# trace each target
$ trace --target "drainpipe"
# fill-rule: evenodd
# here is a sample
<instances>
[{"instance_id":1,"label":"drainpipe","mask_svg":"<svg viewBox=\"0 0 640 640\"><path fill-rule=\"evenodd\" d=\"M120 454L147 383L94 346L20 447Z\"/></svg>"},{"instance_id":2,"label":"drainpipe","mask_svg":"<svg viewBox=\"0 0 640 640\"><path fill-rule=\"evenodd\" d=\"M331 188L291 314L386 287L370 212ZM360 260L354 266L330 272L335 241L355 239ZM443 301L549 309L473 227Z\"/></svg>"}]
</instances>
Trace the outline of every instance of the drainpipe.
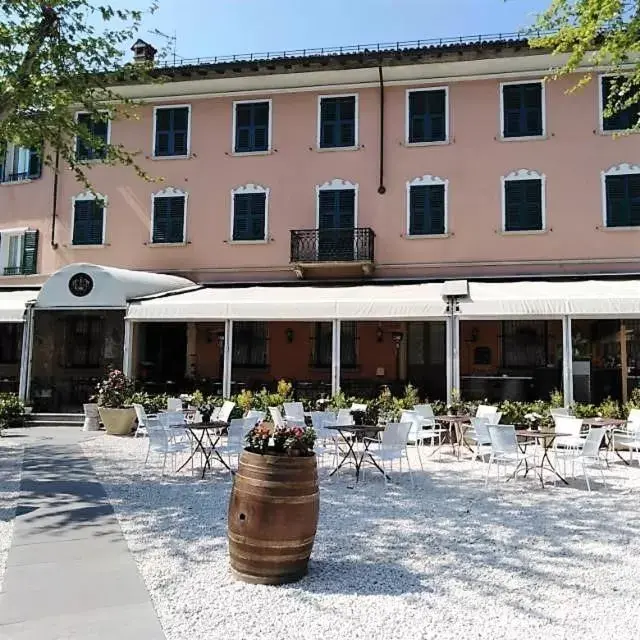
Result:
<instances>
[{"instance_id":1,"label":"drainpipe","mask_svg":"<svg viewBox=\"0 0 640 640\"><path fill-rule=\"evenodd\" d=\"M384 185L384 142L385 138L384 123L384 115L385 101L383 71L382 64L378 66L379 75L380 99L380 123L379 132L380 136L379 149L379 182L378 193L381 195L385 194L386 188Z\"/></svg>"},{"instance_id":2,"label":"drainpipe","mask_svg":"<svg viewBox=\"0 0 640 640\"><path fill-rule=\"evenodd\" d=\"M52 199L52 211L51 234L51 239L50 243L52 248L55 250L59 247L55 239L55 235L57 212L58 191L59 175L60 154L59 149L56 149L54 168L54 179Z\"/></svg>"}]
</instances>

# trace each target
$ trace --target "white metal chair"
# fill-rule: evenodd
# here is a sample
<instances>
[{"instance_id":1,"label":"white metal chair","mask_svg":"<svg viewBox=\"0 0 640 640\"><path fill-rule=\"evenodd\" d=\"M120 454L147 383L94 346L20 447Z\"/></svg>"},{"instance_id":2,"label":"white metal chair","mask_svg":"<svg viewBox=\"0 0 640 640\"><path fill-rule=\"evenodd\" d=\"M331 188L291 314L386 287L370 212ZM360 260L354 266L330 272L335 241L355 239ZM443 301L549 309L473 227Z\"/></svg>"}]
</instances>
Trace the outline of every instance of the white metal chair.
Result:
<instances>
[{"instance_id":1,"label":"white metal chair","mask_svg":"<svg viewBox=\"0 0 640 640\"><path fill-rule=\"evenodd\" d=\"M232 412L235 407L235 402L226 400L215 417L216 418L211 417L216 421L228 423Z\"/></svg>"},{"instance_id":2,"label":"white metal chair","mask_svg":"<svg viewBox=\"0 0 640 640\"><path fill-rule=\"evenodd\" d=\"M354 419L351 413L351 409L346 409L342 408L344 409L339 409L336 418L336 424L340 426L345 426L354 425Z\"/></svg>"},{"instance_id":3,"label":"white metal chair","mask_svg":"<svg viewBox=\"0 0 640 640\"><path fill-rule=\"evenodd\" d=\"M167 411L172 412L178 411L182 411L183 407L182 400L179 398L167 398Z\"/></svg>"},{"instance_id":4,"label":"white metal chair","mask_svg":"<svg viewBox=\"0 0 640 640\"><path fill-rule=\"evenodd\" d=\"M495 463L497 468L497 478L499 481L500 475L500 465L515 465L515 468L510 477L516 478L519 470L523 463L534 457L533 454L524 453L519 449L514 425L487 425L490 438L491 451L485 481L485 486L487 486L492 465Z\"/></svg>"},{"instance_id":5,"label":"white metal chair","mask_svg":"<svg viewBox=\"0 0 640 640\"><path fill-rule=\"evenodd\" d=\"M571 415L569 409L565 408L557 407L558 408L554 408L550 409L550 413L553 418L558 417L569 416Z\"/></svg>"},{"instance_id":6,"label":"white metal chair","mask_svg":"<svg viewBox=\"0 0 640 640\"><path fill-rule=\"evenodd\" d=\"M135 411L138 424L135 432L134 437L142 436L147 434L147 421L151 418L157 417L153 414L146 414L144 407L140 404L133 403L133 406Z\"/></svg>"},{"instance_id":7,"label":"white metal chair","mask_svg":"<svg viewBox=\"0 0 640 640\"><path fill-rule=\"evenodd\" d=\"M496 411L495 413L484 416L488 423L489 424L498 425L502 417L503 413L499 411Z\"/></svg>"},{"instance_id":8,"label":"white metal chair","mask_svg":"<svg viewBox=\"0 0 640 640\"><path fill-rule=\"evenodd\" d=\"M486 448L491 446L491 439L488 427L489 423L487 418L481 418L475 417L471 419L472 428L466 432L466 437L469 438L476 446L476 451L474 457L474 461L480 458L484 459L484 455L486 455Z\"/></svg>"},{"instance_id":9,"label":"white metal chair","mask_svg":"<svg viewBox=\"0 0 640 640\"><path fill-rule=\"evenodd\" d=\"M286 428L286 424L284 419L278 407L268 407L270 415L272 419L275 428Z\"/></svg>"},{"instance_id":10,"label":"white metal chair","mask_svg":"<svg viewBox=\"0 0 640 640\"><path fill-rule=\"evenodd\" d=\"M88 403L83 405L84 413L85 417L83 427L83 431L98 431L100 426L98 406L97 404Z\"/></svg>"},{"instance_id":11,"label":"white metal chair","mask_svg":"<svg viewBox=\"0 0 640 640\"><path fill-rule=\"evenodd\" d=\"M252 421L252 426L254 426L265 420L266 412L257 410L249 410L244 418Z\"/></svg>"},{"instance_id":12,"label":"white metal chair","mask_svg":"<svg viewBox=\"0 0 640 640\"><path fill-rule=\"evenodd\" d=\"M285 415L284 419L286 423L295 426L305 426L304 408L302 402L287 402L283 403L283 407Z\"/></svg>"},{"instance_id":13,"label":"white metal chair","mask_svg":"<svg viewBox=\"0 0 640 640\"><path fill-rule=\"evenodd\" d=\"M359 403L352 403L351 407L349 409L350 412L362 412L366 413L368 409L368 405L367 404Z\"/></svg>"},{"instance_id":14,"label":"white metal chair","mask_svg":"<svg viewBox=\"0 0 640 640\"><path fill-rule=\"evenodd\" d=\"M400 423L410 423L410 428L408 436L408 442L414 445L417 453L420 466L422 470L424 469L420 450L422 447L423 442L422 431L422 420L418 415L416 411L410 410L402 410L400 418Z\"/></svg>"},{"instance_id":15,"label":"white metal chair","mask_svg":"<svg viewBox=\"0 0 640 640\"><path fill-rule=\"evenodd\" d=\"M477 408L475 417L481 418L482 417L490 418L497 413L498 409L496 406L483 405L479 405Z\"/></svg>"},{"instance_id":16,"label":"white metal chair","mask_svg":"<svg viewBox=\"0 0 640 640\"><path fill-rule=\"evenodd\" d=\"M327 428L328 424L332 424L334 420L334 416L330 412L314 411L310 413L313 428L316 433L316 444L314 448L317 455L323 458L327 455L331 455L334 462L333 466L337 466L338 448L338 433Z\"/></svg>"},{"instance_id":17,"label":"white metal chair","mask_svg":"<svg viewBox=\"0 0 640 640\"><path fill-rule=\"evenodd\" d=\"M606 485L606 480L604 474L603 463L607 464L600 456L600 448L605 432L605 428L593 428L592 426L583 442L582 451L573 459L581 465L588 492L591 491L590 480L587 470L588 465L597 468L600 472L604 488Z\"/></svg>"},{"instance_id":18,"label":"white metal chair","mask_svg":"<svg viewBox=\"0 0 640 640\"><path fill-rule=\"evenodd\" d=\"M144 465L147 464L150 453L153 452L163 456L162 474L164 476L167 458L170 454L172 458L172 470L176 468L175 461L177 454L185 452L191 452L191 444L186 441L172 441L170 433L168 429L162 426L157 418L147 418L146 427L149 438L149 445Z\"/></svg>"},{"instance_id":19,"label":"white metal chair","mask_svg":"<svg viewBox=\"0 0 640 640\"><path fill-rule=\"evenodd\" d=\"M378 440L372 439L374 443L370 447L368 453L380 466L385 472L385 485L388 480L385 463L389 462L389 471L393 470L393 465L394 461L398 461L399 467L399 471L402 472L402 461L406 461L412 485L414 484L413 475L407 449L409 434L412 425L411 422L402 422L398 423L388 423L385 428L381 433ZM362 468L364 478L364 465Z\"/></svg>"},{"instance_id":20,"label":"white metal chair","mask_svg":"<svg viewBox=\"0 0 640 640\"><path fill-rule=\"evenodd\" d=\"M632 409L628 416L628 422L624 429L617 429L612 432L612 443L614 450L629 450L629 465L633 463L634 452L640 454L640 409Z\"/></svg>"},{"instance_id":21,"label":"white metal chair","mask_svg":"<svg viewBox=\"0 0 640 640\"><path fill-rule=\"evenodd\" d=\"M231 420L227 430L227 436L226 443L220 446L216 446L216 449L221 455L226 454L230 468L232 465L232 457L238 458L245 447L245 438L247 434L254 425L252 418L238 418Z\"/></svg>"},{"instance_id":22,"label":"white metal chair","mask_svg":"<svg viewBox=\"0 0 640 640\"><path fill-rule=\"evenodd\" d=\"M573 474L575 459L585 443L581 435L583 419L565 415L556 415L554 418L556 432L567 435L557 435L553 443L555 460L562 461L564 474L566 474L567 461L571 461L571 470Z\"/></svg>"}]
</instances>

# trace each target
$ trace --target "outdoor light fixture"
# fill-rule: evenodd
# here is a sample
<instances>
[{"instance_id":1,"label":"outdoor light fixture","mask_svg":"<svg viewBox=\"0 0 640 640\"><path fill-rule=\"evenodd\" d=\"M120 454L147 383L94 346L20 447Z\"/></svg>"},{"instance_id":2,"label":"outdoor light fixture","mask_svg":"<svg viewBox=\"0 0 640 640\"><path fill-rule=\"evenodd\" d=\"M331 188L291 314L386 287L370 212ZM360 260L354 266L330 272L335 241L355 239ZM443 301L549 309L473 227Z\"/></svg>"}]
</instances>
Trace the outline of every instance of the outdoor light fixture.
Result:
<instances>
[{"instance_id":1,"label":"outdoor light fixture","mask_svg":"<svg viewBox=\"0 0 640 640\"><path fill-rule=\"evenodd\" d=\"M225 340L225 336L224 332L218 332L217 335L217 339L218 345L221 351L224 347Z\"/></svg>"},{"instance_id":2,"label":"outdoor light fixture","mask_svg":"<svg viewBox=\"0 0 640 640\"><path fill-rule=\"evenodd\" d=\"M379 324L376 331L376 338L378 343L382 343L383 341L383 336L384 336L382 327Z\"/></svg>"},{"instance_id":3,"label":"outdoor light fixture","mask_svg":"<svg viewBox=\"0 0 640 640\"><path fill-rule=\"evenodd\" d=\"M403 338L403 333L401 332L392 332L392 338L396 349L399 350L401 342L402 342Z\"/></svg>"},{"instance_id":4,"label":"outdoor light fixture","mask_svg":"<svg viewBox=\"0 0 640 640\"><path fill-rule=\"evenodd\" d=\"M294 333L293 329L289 327L289 328L286 329L285 333L287 342L290 344L293 342L294 338Z\"/></svg>"}]
</instances>

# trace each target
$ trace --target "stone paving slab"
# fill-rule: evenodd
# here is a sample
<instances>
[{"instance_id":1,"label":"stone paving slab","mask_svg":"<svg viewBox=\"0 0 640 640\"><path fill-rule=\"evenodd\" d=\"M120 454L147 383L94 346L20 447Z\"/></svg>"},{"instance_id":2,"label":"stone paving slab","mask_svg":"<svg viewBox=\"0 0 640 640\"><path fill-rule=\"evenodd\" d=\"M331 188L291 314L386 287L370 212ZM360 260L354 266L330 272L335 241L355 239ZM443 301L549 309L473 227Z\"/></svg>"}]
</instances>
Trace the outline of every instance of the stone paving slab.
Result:
<instances>
[{"instance_id":1,"label":"stone paving slab","mask_svg":"<svg viewBox=\"0 0 640 640\"><path fill-rule=\"evenodd\" d=\"M81 450L73 433L62 432L59 439L55 431L51 436L39 434L26 444L21 485L12 541L0 597L0 639L5 640L62 640L68 638L87 640L117 639L165 640L149 596L125 541L106 494Z\"/></svg>"}]
</instances>

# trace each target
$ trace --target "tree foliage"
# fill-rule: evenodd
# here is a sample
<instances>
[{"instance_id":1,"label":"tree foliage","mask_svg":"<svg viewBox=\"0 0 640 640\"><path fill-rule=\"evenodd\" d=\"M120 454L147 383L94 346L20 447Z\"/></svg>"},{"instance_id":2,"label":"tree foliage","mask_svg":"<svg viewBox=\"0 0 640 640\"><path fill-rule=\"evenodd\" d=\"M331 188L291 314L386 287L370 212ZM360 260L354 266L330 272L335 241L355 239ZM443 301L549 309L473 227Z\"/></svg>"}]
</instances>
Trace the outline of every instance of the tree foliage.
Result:
<instances>
[{"instance_id":1,"label":"tree foliage","mask_svg":"<svg viewBox=\"0 0 640 640\"><path fill-rule=\"evenodd\" d=\"M604 114L607 118L640 101L640 0L552 0L552 4L539 18L536 28L547 35L532 38L531 46L550 49L557 54L567 54L566 62L554 72L554 77L578 71L584 66L595 68L600 67L610 69L616 76ZM578 88L591 80L591 73L584 73L573 89ZM640 120L634 127L640 127Z\"/></svg>"},{"instance_id":2,"label":"tree foliage","mask_svg":"<svg viewBox=\"0 0 640 640\"><path fill-rule=\"evenodd\" d=\"M57 158L70 167L77 179L90 188L88 172L92 165L76 160L76 138L87 147L96 149L107 164L122 164L130 166L142 177L148 177L135 160L136 150L131 150L120 144L105 144L102 139L93 135L90 127L76 121L75 113L87 112L91 121L100 122L122 118L136 118L135 102L118 94L119 85L151 79L149 66L142 64L123 64L125 52L135 39L145 12L131 9L119 10L107 5L99 6L91 0L0 0L0 141L24 147L42 149L42 161L53 166ZM155 11L154 3L148 7L147 12Z\"/></svg>"}]
</instances>

